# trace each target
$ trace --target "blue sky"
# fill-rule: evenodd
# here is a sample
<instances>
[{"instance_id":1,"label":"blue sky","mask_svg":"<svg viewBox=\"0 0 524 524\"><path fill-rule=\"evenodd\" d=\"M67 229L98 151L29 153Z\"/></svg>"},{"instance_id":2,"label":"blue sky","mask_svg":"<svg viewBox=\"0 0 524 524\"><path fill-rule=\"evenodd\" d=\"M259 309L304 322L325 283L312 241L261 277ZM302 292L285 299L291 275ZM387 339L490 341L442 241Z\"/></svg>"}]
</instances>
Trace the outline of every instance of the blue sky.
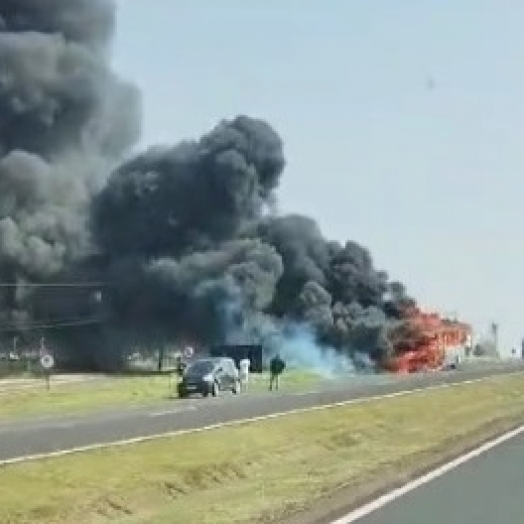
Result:
<instances>
[{"instance_id":1,"label":"blue sky","mask_svg":"<svg viewBox=\"0 0 524 524\"><path fill-rule=\"evenodd\" d=\"M267 119L283 137L288 164L280 189L280 210L314 215L328 238L358 240L372 251L376 264L403 281L422 304L450 312L455 311L481 329L492 320L499 321L503 346L517 345L524 334L524 103L524 2L517 0L359 0L300 0L117 0L119 9L114 58L116 69L142 87L144 106L143 144L173 142L204 133L221 119L242 113Z\"/></svg>"}]
</instances>

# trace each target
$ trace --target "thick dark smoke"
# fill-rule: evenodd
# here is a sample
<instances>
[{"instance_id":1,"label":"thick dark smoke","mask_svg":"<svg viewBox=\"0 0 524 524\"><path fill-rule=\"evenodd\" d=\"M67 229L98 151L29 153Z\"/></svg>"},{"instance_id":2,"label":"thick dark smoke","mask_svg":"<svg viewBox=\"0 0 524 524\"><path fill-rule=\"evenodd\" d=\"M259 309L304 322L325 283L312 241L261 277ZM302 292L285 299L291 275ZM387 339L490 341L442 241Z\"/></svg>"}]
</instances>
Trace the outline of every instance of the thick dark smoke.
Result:
<instances>
[{"instance_id":1,"label":"thick dark smoke","mask_svg":"<svg viewBox=\"0 0 524 524\"><path fill-rule=\"evenodd\" d=\"M166 255L177 256L203 249L211 249L221 243L250 233L249 229L253 230L265 208L270 202L284 166L281 140L266 123L240 116L232 122L224 122L198 142L187 142L169 149L153 149L126 163L113 174L106 189L99 195L94 204L94 225L97 240L106 253L120 257L136 254L140 256L155 257Z\"/></svg>"},{"instance_id":2,"label":"thick dark smoke","mask_svg":"<svg viewBox=\"0 0 524 524\"><path fill-rule=\"evenodd\" d=\"M133 343L154 346L191 341L196 344L262 341L269 350L279 350L295 362L336 369L358 357L377 359L389 349L384 330L401 316L403 306L411 303L401 283L390 282L386 273L375 268L368 250L352 241L343 245L325 239L314 220L300 215L279 216L274 213L276 194L285 165L282 140L267 122L245 116L224 121L199 139L184 142L169 148L152 148L118 165L138 137L139 107L137 90L118 79L110 69L109 48L114 27L114 5L104 0L0 0L0 280L20 284L2 294L2 326L24 329L48 323L55 326L65 318L100 319L86 328L42 330L77 366L104 367L116 364ZM29 291L22 283L59 278L80 281L87 278L105 282L99 289Z\"/></svg>"},{"instance_id":3,"label":"thick dark smoke","mask_svg":"<svg viewBox=\"0 0 524 524\"><path fill-rule=\"evenodd\" d=\"M221 123L198 141L185 142L169 149L153 149L125 163L113 173L104 189L93 201L92 227L95 240L109 259L108 266L116 291L112 296L112 307L123 331L130 332L136 325L145 326L169 339L192 339L203 343L244 342L264 342L267 347L280 350L293 360L318 366L327 359L338 368L343 354L349 359L360 352L376 360L385 351L384 328L397 318L409 300L401 284L389 282L387 274L376 269L367 250L353 241L342 245L325 239L314 220L300 215L277 216L271 212L284 165L283 142L267 123L243 116Z\"/></svg>"},{"instance_id":4,"label":"thick dark smoke","mask_svg":"<svg viewBox=\"0 0 524 524\"><path fill-rule=\"evenodd\" d=\"M139 95L134 87L118 79L111 70L109 60L109 46L115 23L115 8L112 2L104 0L0 0L0 274L2 282L20 283L50 278L90 251L88 220L91 197L102 188L107 174L139 137L140 125ZM2 289L0 298L1 318L3 333L18 324L25 325L33 314L28 294L23 288Z\"/></svg>"}]
</instances>

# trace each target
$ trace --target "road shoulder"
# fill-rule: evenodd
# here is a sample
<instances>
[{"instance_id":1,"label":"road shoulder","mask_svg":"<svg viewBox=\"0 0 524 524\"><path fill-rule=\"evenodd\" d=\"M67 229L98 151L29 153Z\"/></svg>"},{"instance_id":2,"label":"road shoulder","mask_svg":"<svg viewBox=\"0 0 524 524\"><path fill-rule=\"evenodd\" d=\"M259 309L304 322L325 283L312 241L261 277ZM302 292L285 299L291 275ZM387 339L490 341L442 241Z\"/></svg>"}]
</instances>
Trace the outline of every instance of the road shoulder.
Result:
<instances>
[{"instance_id":1,"label":"road shoulder","mask_svg":"<svg viewBox=\"0 0 524 524\"><path fill-rule=\"evenodd\" d=\"M299 509L295 514L282 521L281 524L331 524L338 519L374 500L405 485L410 482L480 447L484 444L519 427L524 422L522 416L502 418L484 425L480 428L457 439L453 438L433 449L408 457L404 460L392 464L385 470L372 471L366 478L341 487L334 492L321 496L308 507Z\"/></svg>"}]
</instances>

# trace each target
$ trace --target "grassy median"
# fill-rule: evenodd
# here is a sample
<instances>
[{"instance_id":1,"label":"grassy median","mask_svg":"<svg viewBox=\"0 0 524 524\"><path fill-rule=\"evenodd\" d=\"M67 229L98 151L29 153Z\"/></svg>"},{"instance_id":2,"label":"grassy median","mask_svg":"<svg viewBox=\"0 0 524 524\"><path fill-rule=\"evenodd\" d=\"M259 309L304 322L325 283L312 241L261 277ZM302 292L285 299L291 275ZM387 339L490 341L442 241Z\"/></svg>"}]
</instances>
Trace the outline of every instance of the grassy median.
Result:
<instances>
[{"instance_id":1,"label":"grassy median","mask_svg":"<svg viewBox=\"0 0 524 524\"><path fill-rule=\"evenodd\" d=\"M123 524L214 524L278 522L287 515L314 503L319 497L342 486L372 481L379 471L381 476L413 465L410 457L431 456L488 426L490 432L503 425L524 418L524 375L499 377L467 385L415 393L411 395L328 409L146 443L7 467L1 471L0 498L0 524L103 524L116 521Z\"/></svg>"},{"instance_id":2,"label":"grassy median","mask_svg":"<svg viewBox=\"0 0 524 524\"><path fill-rule=\"evenodd\" d=\"M0 422L4 420L35 415L72 414L86 413L114 407L134 407L171 399L176 397L175 385L177 378L166 375L151 375L138 377L128 377L94 380L79 383L61 384L51 384L51 389L47 391L43 380L34 387L26 387L21 389L0 391ZM291 370L282 379L282 391L298 391L313 387L322 380L319 376L309 371ZM251 394L263 391L267 388L268 377L264 374L259 376L253 375L250 390Z\"/></svg>"}]
</instances>

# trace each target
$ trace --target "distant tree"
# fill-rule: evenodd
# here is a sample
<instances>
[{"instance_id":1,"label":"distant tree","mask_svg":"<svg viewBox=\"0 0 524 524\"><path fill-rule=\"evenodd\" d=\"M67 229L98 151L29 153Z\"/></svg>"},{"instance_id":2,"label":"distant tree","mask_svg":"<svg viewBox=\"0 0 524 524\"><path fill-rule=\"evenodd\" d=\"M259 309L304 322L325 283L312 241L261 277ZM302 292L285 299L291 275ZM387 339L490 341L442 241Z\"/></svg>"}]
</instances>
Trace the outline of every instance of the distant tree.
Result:
<instances>
[{"instance_id":1,"label":"distant tree","mask_svg":"<svg viewBox=\"0 0 524 524\"><path fill-rule=\"evenodd\" d=\"M474 347L473 352L474 356L481 357L500 357L499 353L496 348L494 342L488 339L483 339L478 342Z\"/></svg>"}]
</instances>

